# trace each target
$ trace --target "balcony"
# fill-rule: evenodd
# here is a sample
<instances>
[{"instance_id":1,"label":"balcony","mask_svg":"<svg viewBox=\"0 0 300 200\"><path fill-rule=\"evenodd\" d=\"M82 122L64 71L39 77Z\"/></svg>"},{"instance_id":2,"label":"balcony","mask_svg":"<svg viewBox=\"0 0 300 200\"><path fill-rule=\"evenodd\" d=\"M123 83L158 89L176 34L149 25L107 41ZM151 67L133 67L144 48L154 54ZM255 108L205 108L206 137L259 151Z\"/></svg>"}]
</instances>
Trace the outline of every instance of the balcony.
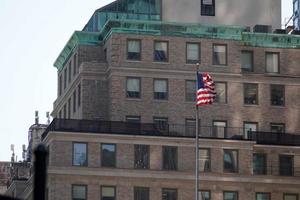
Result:
<instances>
[{"instance_id":1,"label":"balcony","mask_svg":"<svg viewBox=\"0 0 300 200\"><path fill-rule=\"evenodd\" d=\"M42 135L42 140L45 139L49 132L53 131L89 133L102 134L110 134L133 135L149 136L170 137L195 138L195 134L196 130L195 126L189 126L178 124L167 124L163 123L159 124L149 123L137 123L117 121L105 121L87 120L65 119L54 119ZM256 141L257 144L276 145L283 145L300 146L300 135L289 134L285 133L257 132L248 132L245 134L244 128L238 127L228 127L206 126L201 126L199 129L199 137L205 139L224 139L235 140Z\"/></svg>"}]
</instances>

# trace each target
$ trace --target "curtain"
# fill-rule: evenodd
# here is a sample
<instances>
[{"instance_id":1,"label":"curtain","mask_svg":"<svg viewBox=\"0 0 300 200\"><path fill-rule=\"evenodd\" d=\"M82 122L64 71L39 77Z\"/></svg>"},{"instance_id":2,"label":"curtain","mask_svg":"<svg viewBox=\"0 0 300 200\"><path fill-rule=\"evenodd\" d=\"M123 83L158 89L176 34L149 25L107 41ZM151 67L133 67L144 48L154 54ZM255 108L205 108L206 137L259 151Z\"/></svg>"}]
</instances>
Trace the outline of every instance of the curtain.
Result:
<instances>
[{"instance_id":1,"label":"curtain","mask_svg":"<svg viewBox=\"0 0 300 200\"><path fill-rule=\"evenodd\" d=\"M278 71L279 62L277 61L279 61L278 54L272 53L267 53L266 56L266 71L269 72L277 73Z\"/></svg>"},{"instance_id":2,"label":"curtain","mask_svg":"<svg viewBox=\"0 0 300 200\"><path fill-rule=\"evenodd\" d=\"M129 41L128 42L128 52L139 53L140 51L140 41L136 40L131 40Z\"/></svg>"},{"instance_id":3,"label":"curtain","mask_svg":"<svg viewBox=\"0 0 300 200\"><path fill-rule=\"evenodd\" d=\"M73 186L73 197L71 198L76 199L86 199L86 187L84 186Z\"/></svg>"},{"instance_id":4,"label":"curtain","mask_svg":"<svg viewBox=\"0 0 300 200\"><path fill-rule=\"evenodd\" d=\"M164 93L167 92L167 81L165 80L155 80L154 83L154 91L156 92L160 92Z\"/></svg>"},{"instance_id":5,"label":"curtain","mask_svg":"<svg viewBox=\"0 0 300 200\"><path fill-rule=\"evenodd\" d=\"M187 47L187 60L197 60L198 62L199 58L199 44L188 44Z\"/></svg>"},{"instance_id":6,"label":"curtain","mask_svg":"<svg viewBox=\"0 0 300 200\"><path fill-rule=\"evenodd\" d=\"M135 92L139 92L140 90L140 80L138 79L133 78L129 78L127 81L127 91Z\"/></svg>"}]
</instances>

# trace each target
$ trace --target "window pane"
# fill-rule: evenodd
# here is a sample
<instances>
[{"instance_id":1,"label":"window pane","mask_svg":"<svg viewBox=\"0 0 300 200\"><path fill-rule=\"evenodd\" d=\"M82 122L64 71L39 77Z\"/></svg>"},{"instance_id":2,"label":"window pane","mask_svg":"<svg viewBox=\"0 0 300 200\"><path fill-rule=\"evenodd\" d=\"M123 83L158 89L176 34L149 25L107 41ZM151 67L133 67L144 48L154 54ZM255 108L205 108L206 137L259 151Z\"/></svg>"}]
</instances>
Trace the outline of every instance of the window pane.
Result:
<instances>
[{"instance_id":1,"label":"window pane","mask_svg":"<svg viewBox=\"0 0 300 200\"><path fill-rule=\"evenodd\" d=\"M154 60L156 61L163 62L167 62L168 60L168 43L166 42L155 42L154 49Z\"/></svg>"},{"instance_id":2,"label":"window pane","mask_svg":"<svg viewBox=\"0 0 300 200\"><path fill-rule=\"evenodd\" d=\"M210 200L210 191L200 191L199 194L199 199L202 200Z\"/></svg>"},{"instance_id":3,"label":"window pane","mask_svg":"<svg viewBox=\"0 0 300 200\"><path fill-rule=\"evenodd\" d=\"M134 190L134 200L149 200L149 188L143 187L135 187Z\"/></svg>"},{"instance_id":4,"label":"window pane","mask_svg":"<svg viewBox=\"0 0 300 200\"><path fill-rule=\"evenodd\" d=\"M256 193L256 200L270 200L270 193Z\"/></svg>"},{"instance_id":5,"label":"window pane","mask_svg":"<svg viewBox=\"0 0 300 200\"><path fill-rule=\"evenodd\" d=\"M242 68L242 70L245 71L249 71L249 72L253 71L253 52L247 51L242 51L242 55L241 59L242 63L241 62Z\"/></svg>"},{"instance_id":6,"label":"window pane","mask_svg":"<svg viewBox=\"0 0 300 200\"><path fill-rule=\"evenodd\" d=\"M162 200L177 200L177 190L175 189L162 189Z\"/></svg>"},{"instance_id":7,"label":"window pane","mask_svg":"<svg viewBox=\"0 0 300 200\"><path fill-rule=\"evenodd\" d=\"M210 170L210 150L208 149L199 149L199 170L202 172L209 172Z\"/></svg>"},{"instance_id":8,"label":"window pane","mask_svg":"<svg viewBox=\"0 0 300 200\"><path fill-rule=\"evenodd\" d=\"M226 131L227 123L224 121L214 121L213 124L213 134L212 132L213 136L212 134L213 137L222 138L226 138Z\"/></svg>"},{"instance_id":9,"label":"window pane","mask_svg":"<svg viewBox=\"0 0 300 200\"><path fill-rule=\"evenodd\" d=\"M167 90L168 92L167 86L168 88L167 84L167 80L154 80L154 99L158 99L163 100L167 99L168 95Z\"/></svg>"},{"instance_id":10,"label":"window pane","mask_svg":"<svg viewBox=\"0 0 300 200\"><path fill-rule=\"evenodd\" d=\"M163 146L163 169L166 170L177 170L177 147L165 146Z\"/></svg>"},{"instance_id":11,"label":"window pane","mask_svg":"<svg viewBox=\"0 0 300 200\"><path fill-rule=\"evenodd\" d=\"M101 165L104 167L115 167L116 165L116 145L114 144L102 144L101 147L101 151L102 155L101 160Z\"/></svg>"},{"instance_id":12,"label":"window pane","mask_svg":"<svg viewBox=\"0 0 300 200\"><path fill-rule=\"evenodd\" d=\"M200 53L199 46L201 45L192 43L187 43L187 63L198 63L200 61L199 56L199 51Z\"/></svg>"},{"instance_id":13,"label":"window pane","mask_svg":"<svg viewBox=\"0 0 300 200\"><path fill-rule=\"evenodd\" d=\"M115 196L116 190L115 192L115 187L104 186L102 187L101 188L101 196L102 198L100 199L105 200L115 200Z\"/></svg>"},{"instance_id":14,"label":"window pane","mask_svg":"<svg viewBox=\"0 0 300 200\"><path fill-rule=\"evenodd\" d=\"M244 84L244 103L247 104L258 104L258 85L256 84Z\"/></svg>"},{"instance_id":15,"label":"window pane","mask_svg":"<svg viewBox=\"0 0 300 200\"><path fill-rule=\"evenodd\" d=\"M206 16L214 16L215 14L215 0L201 0L201 15Z\"/></svg>"},{"instance_id":16,"label":"window pane","mask_svg":"<svg viewBox=\"0 0 300 200\"><path fill-rule=\"evenodd\" d=\"M126 116L126 122L135 123L140 123L141 121L140 116Z\"/></svg>"},{"instance_id":17,"label":"window pane","mask_svg":"<svg viewBox=\"0 0 300 200\"><path fill-rule=\"evenodd\" d=\"M282 106L284 105L285 96L284 91L284 85L271 85L271 105Z\"/></svg>"},{"instance_id":18,"label":"window pane","mask_svg":"<svg viewBox=\"0 0 300 200\"><path fill-rule=\"evenodd\" d=\"M227 63L227 58L226 45L213 45L213 64L216 65L226 65Z\"/></svg>"},{"instance_id":19,"label":"window pane","mask_svg":"<svg viewBox=\"0 0 300 200\"><path fill-rule=\"evenodd\" d=\"M155 128L159 130L160 131L168 131L168 118L164 118L154 117L153 119L155 126Z\"/></svg>"},{"instance_id":20,"label":"window pane","mask_svg":"<svg viewBox=\"0 0 300 200\"><path fill-rule=\"evenodd\" d=\"M188 101L195 102L196 100L196 81L186 81L186 101Z\"/></svg>"},{"instance_id":21,"label":"window pane","mask_svg":"<svg viewBox=\"0 0 300 200\"><path fill-rule=\"evenodd\" d=\"M279 174L283 176L293 176L294 174L294 157L291 155L280 155L279 158L279 166L280 164Z\"/></svg>"},{"instance_id":22,"label":"window pane","mask_svg":"<svg viewBox=\"0 0 300 200\"><path fill-rule=\"evenodd\" d=\"M215 83L216 91L217 95L216 96L215 102L220 103L225 103L227 102L226 98L227 100L226 93L226 83Z\"/></svg>"},{"instance_id":23,"label":"window pane","mask_svg":"<svg viewBox=\"0 0 300 200\"><path fill-rule=\"evenodd\" d=\"M185 132L186 136L195 136L196 132L196 120L194 119L186 119L185 126L186 131Z\"/></svg>"},{"instance_id":24,"label":"window pane","mask_svg":"<svg viewBox=\"0 0 300 200\"><path fill-rule=\"evenodd\" d=\"M283 124L279 124L271 123L271 132L276 133L284 133L285 131L285 125Z\"/></svg>"},{"instance_id":25,"label":"window pane","mask_svg":"<svg viewBox=\"0 0 300 200\"><path fill-rule=\"evenodd\" d=\"M238 172L238 152L235 150L224 150L224 172L232 172L230 173Z\"/></svg>"},{"instance_id":26,"label":"window pane","mask_svg":"<svg viewBox=\"0 0 300 200\"><path fill-rule=\"evenodd\" d=\"M141 52L140 45L140 41L138 40L128 40L127 47L127 59L132 60L139 60L141 59L141 55L140 50Z\"/></svg>"},{"instance_id":27,"label":"window pane","mask_svg":"<svg viewBox=\"0 0 300 200\"><path fill-rule=\"evenodd\" d=\"M73 185L72 190L72 199L75 200L85 200L86 198L86 186L80 185Z\"/></svg>"},{"instance_id":28,"label":"window pane","mask_svg":"<svg viewBox=\"0 0 300 200\"><path fill-rule=\"evenodd\" d=\"M253 173L258 175L262 175L267 173L266 159L266 155L264 154L260 154L256 153L258 154L253 154Z\"/></svg>"},{"instance_id":29,"label":"window pane","mask_svg":"<svg viewBox=\"0 0 300 200\"><path fill-rule=\"evenodd\" d=\"M224 192L224 200L238 200L238 193L236 192Z\"/></svg>"},{"instance_id":30,"label":"window pane","mask_svg":"<svg viewBox=\"0 0 300 200\"><path fill-rule=\"evenodd\" d=\"M73 165L78 166L86 166L87 164L87 144L83 143L74 143L73 146Z\"/></svg>"},{"instance_id":31,"label":"window pane","mask_svg":"<svg viewBox=\"0 0 300 200\"><path fill-rule=\"evenodd\" d=\"M150 156L149 151L149 146L147 145L136 145L134 146L135 150L135 168L140 169L149 169L149 160Z\"/></svg>"},{"instance_id":32,"label":"window pane","mask_svg":"<svg viewBox=\"0 0 300 200\"><path fill-rule=\"evenodd\" d=\"M257 123L253 122L244 122L244 138L247 139L250 137L250 131L255 131L253 132L257 131Z\"/></svg>"},{"instance_id":33,"label":"window pane","mask_svg":"<svg viewBox=\"0 0 300 200\"><path fill-rule=\"evenodd\" d=\"M279 54L277 53L266 53L266 72L273 73L278 73L279 71Z\"/></svg>"},{"instance_id":34,"label":"window pane","mask_svg":"<svg viewBox=\"0 0 300 200\"><path fill-rule=\"evenodd\" d=\"M140 98L140 79L138 78L128 78L127 81L127 97L132 98Z\"/></svg>"},{"instance_id":35,"label":"window pane","mask_svg":"<svg viewBox=\"0 0 300 200\"><path fill-rule=\"evenodd\" d=\"M284 200L298 200L298 195L296 194L284 194Z\"/></svg>"}]
</instances>

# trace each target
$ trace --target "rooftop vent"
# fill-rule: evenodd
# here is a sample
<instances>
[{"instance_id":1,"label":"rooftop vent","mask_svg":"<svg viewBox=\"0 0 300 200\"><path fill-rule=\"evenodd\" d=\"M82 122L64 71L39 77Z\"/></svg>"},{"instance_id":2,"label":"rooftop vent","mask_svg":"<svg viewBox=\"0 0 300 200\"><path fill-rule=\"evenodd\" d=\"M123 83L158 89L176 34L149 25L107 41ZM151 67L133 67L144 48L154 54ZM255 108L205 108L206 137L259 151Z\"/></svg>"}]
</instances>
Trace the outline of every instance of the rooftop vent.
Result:
<instances>
[{"instance_id":1,"label":"rooftop vent","mask_svg":"<svg viewBox=\"0 0 300 200\"><path fill-rule=\"evenodd\" d=\"M275 29L273 33L278 34L285 34L288 32L284 29Z\"/></svg>"},{"instance_id":2,"label":"rooftop vent","mask_svg":"<svg viewBox=\"0 0 300 200\"><path fill-rule=\"evenodd\" d=\"M255 25L253 28L253 32L262 33L271 33L272 31L272 26L270 25Z\"/></svg>"}]
</instances>

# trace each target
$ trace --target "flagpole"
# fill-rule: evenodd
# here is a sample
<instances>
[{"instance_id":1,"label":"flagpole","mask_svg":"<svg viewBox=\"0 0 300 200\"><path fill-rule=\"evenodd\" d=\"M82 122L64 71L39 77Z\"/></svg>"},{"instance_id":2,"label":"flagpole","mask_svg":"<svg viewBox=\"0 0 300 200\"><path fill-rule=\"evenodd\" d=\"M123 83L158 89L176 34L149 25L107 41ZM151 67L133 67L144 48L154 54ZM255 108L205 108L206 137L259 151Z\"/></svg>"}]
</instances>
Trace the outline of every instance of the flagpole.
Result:
<instances>
[{"instance_id":1,"label":"flagpole","mask_svg":"<svg viewBox=\"0 0 300 200\"><path fill-rule=\"evenodd\" d=\"M196 160L195 182L195 200L199 200L199 122L199 115L197 103L196 104L196 143L195 141L196 149L195 147L196 155ZM199 64L198 62L196 66L196 71L198 75ZM197 94L196 97L197 99Z\"/></svg>"}]
</instances>

